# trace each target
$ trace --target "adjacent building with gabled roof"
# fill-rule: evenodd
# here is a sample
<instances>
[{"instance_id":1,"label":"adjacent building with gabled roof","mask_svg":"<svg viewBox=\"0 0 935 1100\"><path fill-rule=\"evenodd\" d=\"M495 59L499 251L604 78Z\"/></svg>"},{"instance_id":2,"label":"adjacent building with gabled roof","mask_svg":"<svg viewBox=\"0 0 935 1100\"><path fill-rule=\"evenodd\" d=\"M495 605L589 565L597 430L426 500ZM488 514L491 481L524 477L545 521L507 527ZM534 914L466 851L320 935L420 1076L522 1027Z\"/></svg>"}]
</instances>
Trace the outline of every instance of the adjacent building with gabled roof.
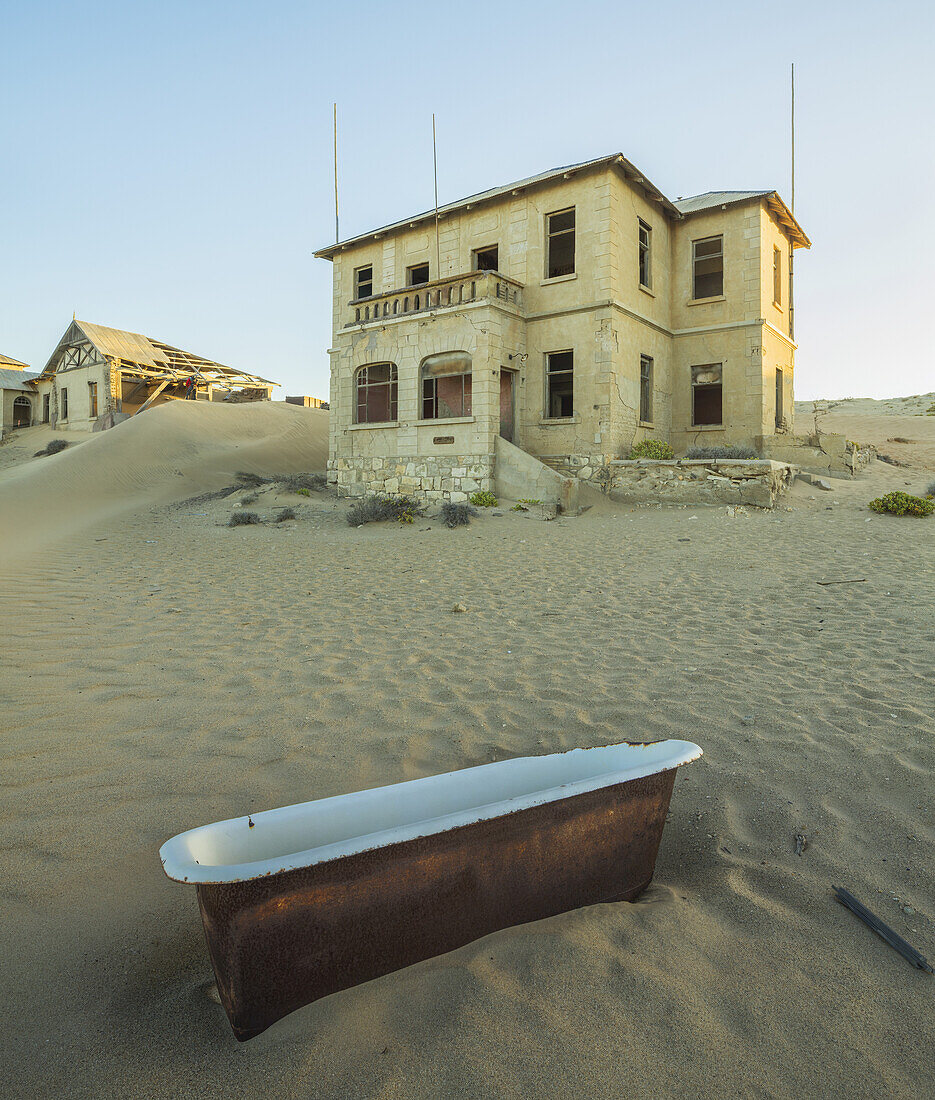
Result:
<instances>
[{"instance_id":1,"label":"adjacent building with gabled roof","mask_svg":"<svg viewBox=\"0 0 935 1100\"><path fill-rule=\"evenodd\" d=\"M74 319L67 329L35 383L42 403L39 419L57 426L86 429L110 426L118 419L169 400L184 399L207 400L269 400L276 382L220 364L143 335Z\"/></svg>"},{"instance_id":2,"label":"adjacent building with gabled roof","mask_svg":"<svg viewBox=\"0 0 935 1100\"><path fill-rule=\"evenodd\" d=\"M589 479L647 435L669 441L678 453L695 442L765 445L764 440L792 430L794 354L792 252L811 243L777 191L723 191L670 201L623 154L613 154L528 177L431 210L327 246L315 255L333 262L330 477L342 492L417 492L460 500L475 488L493 488L501 438L566 473Z\"/></svg>"},{"instance_id":3,"label":"adjacent building with gabled roof","mask_svg":"<svg viewBox=\"0 0 935 1100\"><path fill-rule=\"evenodd\" d=\"M8 429L29 426L33 421L35 414L35 392L34 380L39 376L27 370L28 365L0 353L0 439Z\"/></svg>"}]
</instances>

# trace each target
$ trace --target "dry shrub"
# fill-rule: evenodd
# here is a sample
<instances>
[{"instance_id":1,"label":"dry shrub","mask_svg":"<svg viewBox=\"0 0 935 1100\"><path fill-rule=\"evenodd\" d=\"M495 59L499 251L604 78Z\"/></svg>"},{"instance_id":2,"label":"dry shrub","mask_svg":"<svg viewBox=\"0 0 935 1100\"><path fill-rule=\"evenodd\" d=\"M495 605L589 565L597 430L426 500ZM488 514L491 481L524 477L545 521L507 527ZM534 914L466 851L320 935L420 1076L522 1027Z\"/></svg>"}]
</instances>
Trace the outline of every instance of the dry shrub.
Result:
<instances>
[{"instance_id":1,"label":"dry shrub","mask_svg":"<svg viewBox=\"0 0 935 1100\"><path fill-rule=\"evenodd\" d=\"M694 446L688 449L685 458L691 460L741 460L758 459L758 454L754 449L743 445L726 445L718 446Z\"/></svg>"},{"instance_id":2,"label":"dry shrub","mask_svg":"<svg viewBox=\"0 0 935 1100\"><path fill-rule=\"evenodd\" d=\"M478 514L475 508L469 504L458 502L445 501L441 507L441 516L447 527L454 528L464 525L469 525L472 517Z\"/></svg>"},{"instance_id":3,"label":"dry shrub","mask_svg":"<svg viewBox=\"0 0 935 1100\"><path fill-rule=\"evenodd\" d=\"M45 448L35 453L33 457L40 457L48 455L53 455L62 451L69 446L69 441L59 438L50 441Z\"/></svg>"},{"instance_id":4,"label":"dry shrub","mask_svg":"<svg viewBox=\"0 0 935 1100\"><path fill-rule=\"evenodd\" d=\"M228 527L233 527L245 525L256 525L262 522L260 518L256 513L247 511L234 512L229 519Z\"/></svg>"},{"instance_id":5,"label":"dry shrub","mask_svg":"<svg viewBox=\"0 0 935 1100\"><path fill-rule=\"evenodd\" d=\"M275 522L278 523L296 519L296 512L291 508L287 507L282 509L275 518Z\"/></svg>"},{"instance_id":6,"label":"dry shrub","mask_svg":"<svg viewBox=\"0 0 935 1100\"><path fill-rule=\"evenodd\" d=\"M402 496L384 496L377 494L370 494L358 501L349 508L346 516L348 524L355 527L372 522L380 522L388 520L396 520L401 523L412 523L415 516L422 514L424 510L422 504L413 498Z\"/></svg>"}]
</instances>

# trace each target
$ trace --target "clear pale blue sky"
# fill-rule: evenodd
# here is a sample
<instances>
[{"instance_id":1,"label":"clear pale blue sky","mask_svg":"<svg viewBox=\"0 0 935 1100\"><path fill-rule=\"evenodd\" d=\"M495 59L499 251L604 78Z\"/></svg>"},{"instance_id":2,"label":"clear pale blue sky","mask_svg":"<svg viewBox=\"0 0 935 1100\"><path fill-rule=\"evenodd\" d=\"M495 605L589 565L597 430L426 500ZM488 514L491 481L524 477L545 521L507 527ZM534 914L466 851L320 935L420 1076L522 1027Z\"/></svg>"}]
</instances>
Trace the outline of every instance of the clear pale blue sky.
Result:
<instances>
[{"instance_id":1,"label":"clear pale blue sky","mask_svg":"<svg viewBox=\"0 0 935 1100\"><path fill-rule=\"evenodd\" d=\"M327 396L331 267L311 253L333 239L332 101L338 101L342 237L427 209L432 205L431 112L437 113L440 199L444 202L548 168L620 150L672 198L715 189L776 188L789 200L789 62L796 61L797 121L796 214L813 241L812 252L797 252L797 397L897 395L935 390L930 322L935 294L934 14L930 3L606 3L328 3L271 2L53 3L0 0L0 351L41 368L72 316L148 334L211 358L274 378L290 392Z\"/></svg>"}]
</instances>

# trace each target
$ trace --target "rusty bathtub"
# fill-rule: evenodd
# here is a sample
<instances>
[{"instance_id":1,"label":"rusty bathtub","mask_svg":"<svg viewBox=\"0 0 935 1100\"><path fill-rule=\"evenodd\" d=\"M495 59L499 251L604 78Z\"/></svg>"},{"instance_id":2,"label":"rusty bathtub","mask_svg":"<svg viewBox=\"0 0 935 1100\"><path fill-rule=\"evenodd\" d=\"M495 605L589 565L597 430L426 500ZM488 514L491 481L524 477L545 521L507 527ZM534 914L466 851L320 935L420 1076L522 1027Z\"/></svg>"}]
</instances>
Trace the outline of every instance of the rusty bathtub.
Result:
<instances>
[{"instance_id":1,"label":"rusty bathtub","mask_svg":"<svg viewBox=\"0 0 935 1100\"><path fill-rule=\"evenodd\" d=\"M690 741L669 740L650 744L626 744L503 761L221 821L174 836L159 850L165 873L175 881L195 885L220 998L238 1040L249 1040L286 1014L317 998L453 949L496 930L597 902L631 900L650 883L677 767L702 755Z\"/></svg>"}]
</instances>

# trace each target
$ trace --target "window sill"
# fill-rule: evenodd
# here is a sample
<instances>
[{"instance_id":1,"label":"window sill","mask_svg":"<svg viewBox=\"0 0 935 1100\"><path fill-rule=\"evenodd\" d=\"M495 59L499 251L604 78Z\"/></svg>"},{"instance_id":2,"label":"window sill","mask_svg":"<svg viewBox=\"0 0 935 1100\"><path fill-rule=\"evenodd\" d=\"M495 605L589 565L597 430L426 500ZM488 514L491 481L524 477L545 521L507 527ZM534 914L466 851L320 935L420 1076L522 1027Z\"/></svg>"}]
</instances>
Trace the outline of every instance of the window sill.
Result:
<instances>
[{"instance_id":1,"label":"window sill","mask_svg":"<svg viewBox=\"0 0 935 1100\"><path fill-rule=\"evenodd\" d=\"M693 306L721 302L726 301L726 296L722 294L718 296L713 296L705 298L687 300L686 305Z\"/></svg>"},{"instance_id":2,"label":"window sill","mask_svg":"<svg viewBox=\"0 0 935 1100\"><path fill-rule=\"evenodd\" d=\"M639 285L639 290L651 297L655 298L656 296L654 292L651 288L641 283Z\"/></svg>"},{"instance_id":3,"label":"window sill","mask_svg":"<svg viewBox=\"0 0 935 1100\"><path fill-rule=\"evenodd\" d=\"M646 421L640 420L638 423L638 427L643 428L648 428L654 430L655 426L654 422L650 421Z\"/></svg>"},{"instance_id":4,"label":"window sill","mask_svg":"<svg viewBox=\"0 0 935 1100\"><path fill-rule=\"evenodd\" d=\"M577 272L576 272L562 276L546 277L540 281L540 286L552 285L555 284L572 281L578 278Z\"/></svg>"},{"instance_id":5,"label":"window sill","mask_svg":"<svg viewBox=\"0 0 935 1100\"><path fill-rule=\"evenodd\" d=\"M472 415L461 417L448 417L425 419L421 419L415 422L417 426L452 425L474 423L476 418Z\"/></svg>"},{"instance_id":6,"label":"window sill","mask_svg":"<svg viewBox=\"0 0 935 1100\"><path fill-rule=\"evenodd\" d=\"M577 415L569 417L544 417L539 419L539 425L544 427L555 426L565 426L578 423L579 419Z\"/></svg>"},{"instance_id":7,"label":"window sill","mask_svg":"<svg viewBox=\"0 0 935 1100\"><path fill-rule=\"evenodd\" d=\"M700 425L692 425L690 431L694 432L699 431L724 431L726 426L722 424Z\"/></svg>"},{"instance_id":8,"label":"window sill","mask_svg":"<svg viewBox=\"0 0 935 1100\"><path fill-rule=\"evenodd\" d=\"M396 421L378 422L356 423L347 426L347 430L355 431L362 430L397 428L400 422Z\"/></svg>"}]
</instances>

